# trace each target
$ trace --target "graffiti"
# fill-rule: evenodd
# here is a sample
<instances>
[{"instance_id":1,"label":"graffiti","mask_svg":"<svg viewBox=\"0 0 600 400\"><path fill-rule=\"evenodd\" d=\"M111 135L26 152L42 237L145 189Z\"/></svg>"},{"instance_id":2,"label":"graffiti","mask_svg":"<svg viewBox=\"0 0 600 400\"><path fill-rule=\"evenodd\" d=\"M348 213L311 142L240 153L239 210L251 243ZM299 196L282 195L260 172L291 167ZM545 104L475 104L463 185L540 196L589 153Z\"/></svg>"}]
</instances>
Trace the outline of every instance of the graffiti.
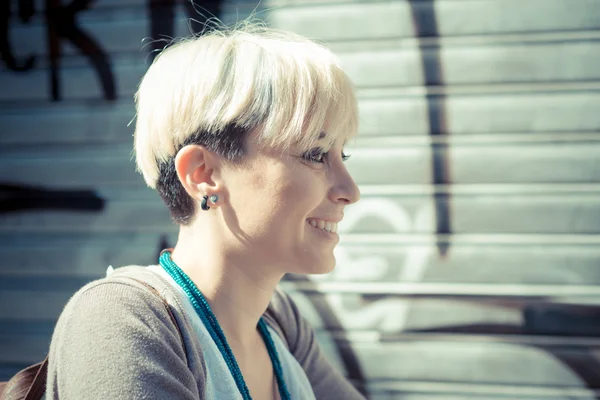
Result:
<instances>
[{"instance_id":1,"label":"graffiti","mask_svg":"<svg viewBox=\"0 0 600 400\"><path fill-rule=\"evenodd\" d=\"M328 293L320 293L316 290L311 290L312 294L304 297L307 301L301 302L313 309L324 327L344 332L348 331L373 329L390 332L401 332L404 328L410 306L410 300L392 299L384 299L368 305L363 304L364 298L359 294L353 296ZM389 222L397 232L406 232L427 223L431 218L431 207L421 207L413 224L409 214L390 200L381 198L362 200L348 209L345 217L339 228L341 233L350 233L363 219L374 218ZM295 279L305 284L323 279L341 281L377 280L386 275L391 266L385 258L376 254L366 257L353 259L343 247L338 246L335 251L337 268L328 275L315 275L310 279L304 275ZM365 374L363 368L353 347L330 337L328 341L335 349L335 354L340 360L347 376L364 395L368 397ZM408 268L400 272L400 280L403 276L418 280L423 274L426 267L426 260L429 254L418 249L408 257Z\"/></svg>"},{"instance_id":2,"label":"graffiti","mask_svg":"<svg viewBox=\"0 0 600 400\"><path fill-rule=\"evenodd\" d=\"M61 5L61 0L47 0L47 5L48 37L50 61L51 66L50 70L52 87L52 100L61 100L60 86L58 77L61 52L60 39L67 39L89 59L95 69L102 86L106 100L115 100L117 96L113 74L111 69L108 55L94 39L77 26L75 18L78 13L89 8L91 0L75 0L70 4L66 6Z\"/></svg>"},{"instance_id":3,"label":"graffiti","mask_svg":"<svg viewBox=\"0 0 600 400\"><path fill-rule=\"evenodd\" d=\"M444 82L441 58L438 46L433 49L435 57L428 57L425 49L432 50L421 42L422 38L439 37L439 32L435 9L435 3L431 1L409 1L414 27L414 35L420 42L421 63L424 79L423 84L427 87L434 85L443 86ZM433 139L448 134L447 121L447 115L444 95L433 96L427 93L427 107L429 126L429 134ZM447 146L438 146L435 140L431 140L432 166L432 185L446 185L451 183L450 167L451 163L449 151ZM435 196L436 205L435 209L436 215L436 231L438 235L447 235L452 233L452 227L450 217L450 211L451 198L442 201L441 197ZM444 257L449 251L449 241L439 241L437 245L440 256Z\"/></svg>"},{"instance_id":4,"label":"graffiti","mask_svg":"<svg viewBox=\"0 0 600 400\"><path fill-rule=\"evenodd\" d=\"M35 60L35 56L30 56L20 63L13 54L9 39L9 22L11 14L11 0L6 0L0 3L0 49L2 60L9 69L15 71L27 71L34 67ZM27 23L35 13L34 4L34 0L19 0L18 5L18 15L21 22Z\"/></svg>"},{"instance_id":5,"label":"graffiti","mask_svg":"<svg viewBox=\"0 0 600 400\"><path fill-rule=\"evenodd\" d=\"M328 305L315 306L314 294L303 294L307 301L301 302L316 310L320 320L318 324L334 331L377 331L384 337L398 338L397 334L416 333L459 333L492 335L496 334L597 336L600 325L591 323L598 315L598 307L591 306L539 303L525 300L514 302L477 299L465 300L459 298L442 300L387 296L373 298L359 294L343 294L325 293L317 296ZM397 281L406 283L423 281L432 257L436 256L435 240L423 246L408 246L403 264L392 266L386 258L376 253L367 253L361 257L353 256L348 247L338 246L336 252L337 268L328 276L312 276L315 281L365 282ZM514 362L522 357L570 386L594 388L599 384L598 361L588 353L576 353L534 342L530 344L506 343L506 362ZM394 233L408 234L434 230L435 203L431 200L423 204L411 215L406 208L389 199L383 198L367 198L349 208L339 230L344 234L360 233L362 222L376 223L391 227ZM437 357L447 357L444 352L446 344L436 350L437 344L430 344L422 353L435 352ZM352 349L351 343L343 346L338 345L337 350L340 356ZM582 394L582 398L590 400L596 397ZM488 318L492 323L481 323ZM440 368L440 375L445 372Z\"/></svg>"},{"instance_id":6,"label":"graffiti","mask_svg":"<svg viewBox=\"0 0 600 400\"><path fill-rule=\"evenodd\" d=\"M179 2L182 5L186 14L189 18L189 24L190 34L198 34L202 32L210 18L221 16L222 0L202 1L168 0L149 0L147 3L148 11L150 15L151 37L153 39L150 43L150 59L153 60L157 53L165 47L175 35L175 24L174 26L176 6Z\"/></svg>"},{"instance_id":7,"label":"graffiti","mask_svg":"<svg viewBox=\"0 0 600 400\"><path fill-rule=\"evenodd\" d=\"M105 200L97 195L94 191L88 190L58 190L11 184L0 184L0 213L8 213L24 211L55 210L101 212L104 208Z\"/></svg>"},{"instance_id":8,"label":"graffiti","mask_svg":"<svg viewBox=\"0 0 600 400\"><path fill-rule=\"evenodd\" d=\"M391 226L394 233L415 233L429 230L433 223L433 213L434 205L429 202L422 204L412 218L407 210L390 199L382 198L368 198L361 201L349 208L345 218L340 227L341 233L351 233L361 220L369 218L382 221ZM427 265L427 261L431 255L431 249L424 247L410 247L403 267L399 269L397 280L405 282L417 282L421 280ZM372 276L371 279L384 279L386 271L391 267L387 264L385 270L378 276ZM380 265L387 262L384 257L379 256L379 260L375 263ZM349 256L339 253L342 260L349 260ZM343 252L343 246L338 251Z\"/></svg>"},{"instance_id":9,"label":"graffiti","mask_svg":"<svg viewBox=\"0 0 600 400\"><path fill-rule=\"evenodd\" d=\"M392 268L396 270L395 281L406 282L418 282L422 280L426 271L429 259L434 252L433 244L429 246L410 247L402 266L392 266L384 256L376 254L370 254L365 257L353 258L345 247L339 245L335 251L337 267L329 276L320 277L316 275L313 279L323 279L339 281L382 281L391 279L389 272ZM328 294L327 298L340 321L343 328L350 330L356 329L365 330L373 329L388 332L400 332L405 329L412 301L408 299L387 298L365 305L365 299L360 295L355 295L353 299L348 295ZM376 220L389 224L395 233L410 233L422 231L432 226L433 219L433 206L430 202L423 204L412 218L406 209L389 199L383 198L366 198L348 208L346 215L339 227L340 234L350 233L364 220Z\"/></svg>"},{"instance_id":10,"label":"graffiti","mask_svg":"<svg viewBox=\"0 0 600 400\"><path fill-rule=\"evenodd\" d=\"M48 54L50 64L49 75L50 73L51 91L50 96L53 101L58 101L62 99L61 87L59 78L61 53L61 41L67 40L89 59L101 83L105 100L115 100L117 96L114 77L111 68L108 55L94 39L77 25L76 20L77 13L89 9L92 0L73 0L69 5L63 5L61 0L46 0L44 13L46 18L47 32ZM11 15L10 1L4 1L2 5L0 19L0 42L2 53L2 59L10 70L21 72L26 72L32 69L36 59L33 54L23 62L19 63L14 56L10 45L9 32L9 26ZM19 0L19 17L22 22L27 23L36 12L33 0Z\"/></svg>"},{"instance_id":11,"label":"graffiti","mask_svg":"<svg viewBox=\"0 0 600 400\"><path fill-rule=\"evenodd\" d=\"M89 10L93 0L73 0L68 4L62 4L62 0L45 0L44 14L46 22L48 57L49 61L50 99L57 102L63 98L60 77L62 50L61 42L66 40L76 47L90 62L100 82L105 100L117 100L117 89L109 55L99 42L77 24L77 15L83 11ZM190 33L195 34L202 32L209 19L221 15L222 1L193 2L181 0L148 0L147 5L150 16L150 36L153 40L149 44L150 60L165 47L163 39L168 43L175 33L175 11L177 5L181 5L189 17ZM3 63L12 71L24 73L32 70L37 59L35 55L31 55L22 60L17 60L10 45L11 0L0 2L0 48ZM22 23L27 24L36 13L34 0L18 0L18 17Z\"/></svg>"}]
</instances>

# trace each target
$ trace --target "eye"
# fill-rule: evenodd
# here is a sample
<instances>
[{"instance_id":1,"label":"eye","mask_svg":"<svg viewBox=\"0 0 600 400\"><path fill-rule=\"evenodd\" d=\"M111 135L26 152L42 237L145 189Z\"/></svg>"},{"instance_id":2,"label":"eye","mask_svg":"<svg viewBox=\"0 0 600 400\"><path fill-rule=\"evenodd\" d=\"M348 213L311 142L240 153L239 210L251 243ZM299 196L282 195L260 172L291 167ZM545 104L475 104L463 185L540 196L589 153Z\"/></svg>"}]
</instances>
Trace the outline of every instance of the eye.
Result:
<instances>
[{"instance_id":1,"label":"eye","mask_svg":"<svg viewBox=\"0 0 600 400\"><path fill-rule=\"evenodd\" d=\"M323 148L314 148L312 149L307 151L302 154L302 158L306 161L313 163L325 163L326 160L329 155L329 152L324 152Z\"/></svg>"},{"instance_id":2,"label":"eye","mask_svg":"<svg viewBox=\"0 0 600 400\"><path fill-rule=\"evenodd\" d=\"M329 152L325 152L322 148L314 148L302 154L302 158L307 161L313 163L325 163L327 160L330 154ZM342 161L347 161L350 157L350 155L346 155L342 150L341 157Z\"/></svg>"}]
</instances>

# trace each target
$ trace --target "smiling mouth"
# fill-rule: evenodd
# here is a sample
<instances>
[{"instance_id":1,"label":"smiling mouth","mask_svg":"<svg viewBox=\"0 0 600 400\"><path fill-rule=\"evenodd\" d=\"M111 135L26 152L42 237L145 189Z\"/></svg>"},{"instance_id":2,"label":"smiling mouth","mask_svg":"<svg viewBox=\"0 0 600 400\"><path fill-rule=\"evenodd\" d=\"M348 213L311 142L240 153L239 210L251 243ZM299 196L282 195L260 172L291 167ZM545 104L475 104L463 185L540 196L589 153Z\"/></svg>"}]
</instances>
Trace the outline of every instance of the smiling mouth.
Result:
<instances>
[{"instance_id":1,"label":"smiling mouth","mask_svg":"<svg viewBox=\"0 0 600 400\"><path fill-rule=\"evenodd\" d=\"M337 233L338 223L314 218L310 218L306 220L311 226L317 229L325 231L331 233Z\"/></svg>"}]
</instances>

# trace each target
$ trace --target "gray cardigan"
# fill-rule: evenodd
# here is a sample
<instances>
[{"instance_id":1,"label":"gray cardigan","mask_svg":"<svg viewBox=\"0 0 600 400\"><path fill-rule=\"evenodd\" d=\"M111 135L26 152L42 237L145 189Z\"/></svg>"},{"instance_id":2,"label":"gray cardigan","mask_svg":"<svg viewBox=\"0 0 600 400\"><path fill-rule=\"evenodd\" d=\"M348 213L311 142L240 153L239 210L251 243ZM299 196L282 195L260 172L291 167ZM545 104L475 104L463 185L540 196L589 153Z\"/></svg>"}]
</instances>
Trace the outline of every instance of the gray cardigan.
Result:
<instances>
[{"instance_id":1,"label":"gray cardigan","mask_svg":"<svg viewBox=\"0 0 600 400\"><path fill-rule=\"evenodd\" d=\"M202 350L178 296L164 279L145 267L131 266L118 269L108 277L86 285L73 296L65 307L56 325L50 348L46 399L114 399L202 399L206 373ZM305 319L301 317L296 306L286 294L277 289L264 316L267 323L278 334L305 371L317 399L360 399L364 398L325 358L316 341L314 332ZM133 277L148 283L159 291L170 305L183 335L183 346L177 329L160 299L146 288L128 277Z\"/></svg>"}]
</instances>

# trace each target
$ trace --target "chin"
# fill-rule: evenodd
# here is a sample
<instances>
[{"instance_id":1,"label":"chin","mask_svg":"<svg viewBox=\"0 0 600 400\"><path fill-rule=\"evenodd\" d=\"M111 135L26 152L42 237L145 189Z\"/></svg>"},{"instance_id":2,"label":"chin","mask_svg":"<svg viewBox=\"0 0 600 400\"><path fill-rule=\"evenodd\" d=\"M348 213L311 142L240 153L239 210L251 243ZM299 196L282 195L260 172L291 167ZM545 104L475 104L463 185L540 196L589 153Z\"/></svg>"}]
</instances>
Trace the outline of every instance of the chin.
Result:
<instances>
[{"instance_id":1,"label":"chin","mask_svg":"<svg viewBox=\"0 0 600 400\"><path fill-rule=\"evenodd\" d=\"M327 257L315 257L315 259L310 262L303 261L299 266L298 271L294 271L294 273L299 274L303 274L318 275L325 274L329 273L333 271L336 265L336 261L334 255L332 254Z\"/></svg>"}]
</instances>

